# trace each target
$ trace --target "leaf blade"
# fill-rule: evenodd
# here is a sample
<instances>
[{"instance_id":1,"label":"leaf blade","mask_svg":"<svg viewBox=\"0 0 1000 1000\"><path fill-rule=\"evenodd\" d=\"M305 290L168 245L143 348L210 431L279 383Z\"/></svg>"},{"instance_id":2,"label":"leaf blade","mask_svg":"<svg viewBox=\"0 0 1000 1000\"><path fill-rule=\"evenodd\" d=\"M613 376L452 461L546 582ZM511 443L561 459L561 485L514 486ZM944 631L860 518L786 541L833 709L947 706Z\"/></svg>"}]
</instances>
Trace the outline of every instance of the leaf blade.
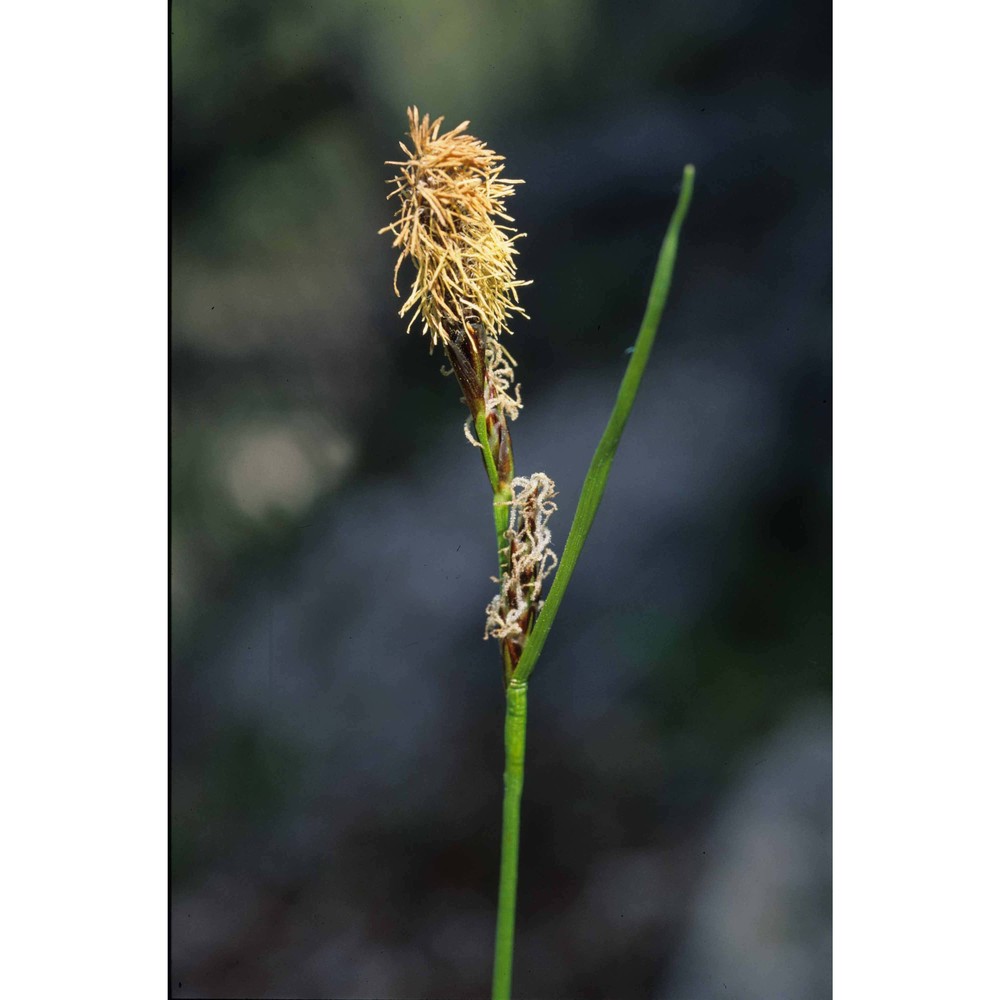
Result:
<instances>
[{"instance_id":1,"label":"leaf blade","mask_svg":"<svg viewBox=\"0 0 1000 1000\"><path fill-rule=\"evenodd\" d=\"M546 640L599 507L615 455L650 355L670 289L681 229L692 197L695 169L691 164L684 168L680 194L660 251L642 323L609 420L596 449L586 476L561 559L548 595L525 647L512 679L525 682L532 672Z\"/></svg>"}]
</instances>

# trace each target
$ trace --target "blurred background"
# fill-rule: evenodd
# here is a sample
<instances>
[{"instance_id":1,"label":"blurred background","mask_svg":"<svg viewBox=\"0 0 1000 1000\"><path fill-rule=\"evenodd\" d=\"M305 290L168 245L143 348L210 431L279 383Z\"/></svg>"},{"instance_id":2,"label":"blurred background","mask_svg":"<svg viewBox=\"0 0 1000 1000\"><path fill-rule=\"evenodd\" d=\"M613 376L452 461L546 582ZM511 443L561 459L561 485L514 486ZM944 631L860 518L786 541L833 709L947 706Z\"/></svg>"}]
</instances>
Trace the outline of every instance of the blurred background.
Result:
<instances>
[{"instance_id":1,"label":"blurred background","mask_svg":"<svg viewBox=\"0 0 1000 1000\"><path fill-rule=\"evenodd\" d=\"M498 652L481 638L495 560L488 488L478 455L464 439L459 389L395 313L386 183L411 104L470 130L508 158L508 175L526 180L509 206L527 237L519 243L527 321L511 339L526 407L512 430L518 472L547 471L562 491L552 530L560 547L634 338L684 163L699 171L664 324L592 533L531 686L515 977L517 996L800 999L830 997L830 11L786 0L614 4L608 0L551 0L545 3L175 1L172 5L172 994L177 997L472 997L489 995L499 848L503 707Z\"/></svg>"}]
</instances>

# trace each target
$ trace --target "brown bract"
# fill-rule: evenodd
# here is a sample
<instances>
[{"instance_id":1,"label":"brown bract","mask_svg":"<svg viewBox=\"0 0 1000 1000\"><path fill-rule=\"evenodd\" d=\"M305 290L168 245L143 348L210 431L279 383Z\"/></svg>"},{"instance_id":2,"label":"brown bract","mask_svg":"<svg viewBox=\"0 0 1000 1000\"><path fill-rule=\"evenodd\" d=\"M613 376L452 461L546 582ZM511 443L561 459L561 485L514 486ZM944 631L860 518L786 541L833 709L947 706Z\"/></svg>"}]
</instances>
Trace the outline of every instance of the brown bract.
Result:
<instances>
[{"instance_id":1,"label":"brown bract","mask_svg":"<svg viewBox=\"0 0 1000 1000\"><path fill-rule=\"evenodd\" d=\"M441 135L442 117L432 121L413 107L408 109L411 148L399 143L407 159L388 163L400 168L388 198L400 200L394 222L380 232L392 232L400 252L394 272L394 288L399 296L397 277L404 258L411 257L417 272L399 315L412 314L407 331L420 314L423 332L430 335L432 348L442 339L447 345L463 335L473 339L469 324L480 323L488 344L509 330L508 321L514 313L525 314L518 303L518 288L530 282L516 280L514 241L520 236L513 227L496 221L514 222L505 210L505 201L520 181L500 178L504 159L465 131L468 121Z\"/></svg>"}]
</instances>

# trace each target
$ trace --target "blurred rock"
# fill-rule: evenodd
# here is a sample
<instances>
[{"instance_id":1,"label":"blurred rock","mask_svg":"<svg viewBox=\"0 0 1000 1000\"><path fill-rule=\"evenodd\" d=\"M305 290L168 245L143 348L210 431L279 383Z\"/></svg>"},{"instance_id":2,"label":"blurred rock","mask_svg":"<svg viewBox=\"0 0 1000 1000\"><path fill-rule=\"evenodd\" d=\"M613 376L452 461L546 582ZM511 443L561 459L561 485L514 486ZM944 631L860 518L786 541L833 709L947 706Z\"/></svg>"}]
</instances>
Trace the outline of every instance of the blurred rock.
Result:
<instances>
[{"instance_id":1,"label":"blurred rock","mask_svg":"<svg viewBox=\"0 0 1000 1000\"><path fill-rule=\"evenodd\" d=\"M832 996L832 948L831 925L832 885L832 737L829 714L825 706L799 708L769 739L747 756L742 776L721 804L719 817L705 845L706 869L700 890L694 899L691 929L678 955L676 972L659 995L668 1000L825 1000Z\"/></svg>"}]
</instances>

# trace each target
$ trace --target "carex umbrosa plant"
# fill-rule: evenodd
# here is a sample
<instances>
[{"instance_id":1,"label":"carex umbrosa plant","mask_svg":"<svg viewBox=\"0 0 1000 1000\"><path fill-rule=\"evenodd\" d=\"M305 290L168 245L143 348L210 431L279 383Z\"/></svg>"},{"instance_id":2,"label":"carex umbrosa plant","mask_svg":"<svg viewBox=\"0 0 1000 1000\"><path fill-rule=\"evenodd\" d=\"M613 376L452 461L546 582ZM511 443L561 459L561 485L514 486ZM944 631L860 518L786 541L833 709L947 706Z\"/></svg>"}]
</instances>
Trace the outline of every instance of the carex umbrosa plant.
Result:
<instances>
[{"instance_id":1,"label":"carex umbrosa plant","mask_svg":"<svg viewBox=\"0 0 1000 1000\"><path fill-rule=\"evenodd\" d=\"M493 980L493 1000L509 999L511 988L521 798L525 758L527 686L602 498L611 465L649 356L669 290L680 231L693 190L694 167L684 168L679 199L662 245L646 309L607 427L598 445L586 477L561 560L554 553L547 521L556 510L554 482L543 472L515 477L511 428L522 406L520 386L515 383L516 362L507 345L513 319L529 319L520 304L519 289L530 283L517 277L515 243L520 238L506 205L520 181L502 177L504 158L466 132L469 121L442 133L443 118L433 120L409 108L409 146L400 142L405 159L387 162L398 169L388 198L398 201L394 222L381 231L391 233L399 253L392 282L397 295L400 266L409 257L416 271L400 313L428 337L430 350L441 347L469 410L464 433L480 452L491 489L499 569L498 592L486 609L485 638L498 640L506 698L504 787L500 872ZM548 596L543 598L544 583L552 575Z\"/></svg>"}]
</instances>

